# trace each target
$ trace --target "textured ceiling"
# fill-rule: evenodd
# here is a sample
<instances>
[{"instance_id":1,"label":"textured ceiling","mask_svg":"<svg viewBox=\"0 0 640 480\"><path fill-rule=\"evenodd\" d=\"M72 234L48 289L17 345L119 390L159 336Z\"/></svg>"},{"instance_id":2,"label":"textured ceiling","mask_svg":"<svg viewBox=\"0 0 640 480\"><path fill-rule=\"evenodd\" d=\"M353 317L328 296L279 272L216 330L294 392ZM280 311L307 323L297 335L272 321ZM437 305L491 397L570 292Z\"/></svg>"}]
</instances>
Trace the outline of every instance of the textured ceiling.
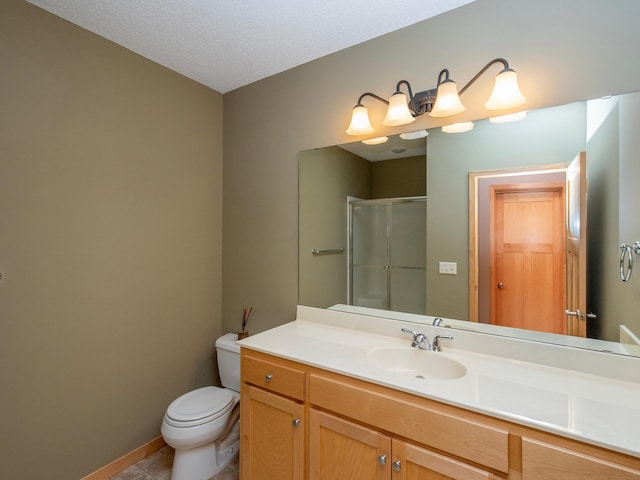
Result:
<instances>
[{"instance_id":1,"label":"textured ceiling","mask_svg":"<svg viewBox=\"0 0 640 480\"><path fill-rule=\"evenodd\" d=\"M229 91L329 54L418 22L474 1L469 0L144 0L27 0L33 4L222 93Z\"/></svg>"}]
</instances>

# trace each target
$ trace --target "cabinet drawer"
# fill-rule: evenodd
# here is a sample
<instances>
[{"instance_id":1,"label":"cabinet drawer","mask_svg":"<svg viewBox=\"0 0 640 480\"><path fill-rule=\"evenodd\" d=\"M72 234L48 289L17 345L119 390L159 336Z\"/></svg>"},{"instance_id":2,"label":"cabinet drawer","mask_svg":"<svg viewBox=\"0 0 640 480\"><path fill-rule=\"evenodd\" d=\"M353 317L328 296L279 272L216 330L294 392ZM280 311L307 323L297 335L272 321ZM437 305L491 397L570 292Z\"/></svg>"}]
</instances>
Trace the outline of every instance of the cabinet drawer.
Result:
<instances>
[{"instance_id":1,"label":"cabinet drawer","mask_svg":"<svg viewBox=\"0 0 640 480\"><path fill-rule=\"evenodd\" d=\"M586 453L576 451L528 438L522 438L522 480L572 480L595 479L620 480L640 479L640 470L615 463L614 457L610 461L592 456ZM611 453L607 456L613 457Z\"/></svg>"},{"instance_id":2,"label":"cabinet drawer","mask_svg":"<svg viewBox=\"0 0 640 480\"><path fill-rule=\"evenodd\" d=\"M270 391L296 399L301 401L305 400L305 371L279 363L277 359L269 360L255 357L250 354L243 354L241 358L241 374L242 382L252 384Z\"/></svg>"},{"instance_id":3,"label":"cabinet drawer","mask_svg":"<svg viewBox=\"0 0 640 480\"><path fill-rule=\"evenodd\" d=\"M451 409L446 412L428 400L401 394L397 391L340 377L328 377L311 373L310 378L310 403L315 405L423 445L437 449L500 472L507 473L509 469L509 431L482 423L474 415Z\"/></svg>"}]
</instances>

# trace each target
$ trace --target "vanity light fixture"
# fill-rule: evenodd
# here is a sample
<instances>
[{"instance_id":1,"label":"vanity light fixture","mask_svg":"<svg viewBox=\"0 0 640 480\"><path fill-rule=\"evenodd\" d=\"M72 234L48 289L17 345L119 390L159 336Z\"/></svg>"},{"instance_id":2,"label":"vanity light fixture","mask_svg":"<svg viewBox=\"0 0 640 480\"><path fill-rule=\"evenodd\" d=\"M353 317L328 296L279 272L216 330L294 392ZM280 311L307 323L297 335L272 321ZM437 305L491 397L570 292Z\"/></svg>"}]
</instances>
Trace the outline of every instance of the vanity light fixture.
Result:
<instances>
[{"instance_id":1,"label":"vanity light fixture","mask_svg":"<svg viewBox=\"0 0 640 480\"><path fill-rule=\"evenodd\" d=\"M487 63L459 92L454 81L449 78L449 69L443 69L439 74L436 88L413 94L410 83L405 80L399 81L396 86L396 91L388 101L374 93L368 92L362 94L352 112L352 119L346 133L350 135L366 135L375 131L369 119L367 109L362 102L365 97L369 96L388 105L387 113L382 123L386 126L397 126L409 124L417 117L427 113L433 117L445 117L461 113L466 110L459 97L471 85L491 66L496 63L501 63L504 67L498 74L490 97L484 106L489 110L499 110L517 107L526 103L526 99L522 94L518 86L516 72L510 68L508 62L502 58L497 58ZM408 96L400 90L403 85L407 88Z\"/></svg>"}]
</instances>

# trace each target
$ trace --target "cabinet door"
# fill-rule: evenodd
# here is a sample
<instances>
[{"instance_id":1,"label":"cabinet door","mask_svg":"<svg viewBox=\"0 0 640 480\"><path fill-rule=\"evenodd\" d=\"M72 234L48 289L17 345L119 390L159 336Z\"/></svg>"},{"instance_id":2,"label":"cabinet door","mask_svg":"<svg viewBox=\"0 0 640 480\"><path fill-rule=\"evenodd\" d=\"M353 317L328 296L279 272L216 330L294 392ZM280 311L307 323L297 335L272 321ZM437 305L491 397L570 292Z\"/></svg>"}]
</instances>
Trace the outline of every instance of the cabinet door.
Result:
<instances>
[{"instance_id":1,"label":"cabinet door","mask_svg":"<svg viewBox=\"0 0 640 480\"><path fill-rule=\"evenodd\" d=\"M299 480L304 478L305 467L304 460L304 406L294 401L243 383L241 393L241 473L243 480Z\"/></svg>"},{"instance_id":2,"label":"cabinet door","mask_svg":"<svg viewBox=\"0 0 640 480\"><path fill-rule=\"evenodd\" d=\"M391 438L376 431L319 411L311 409L310 413L309 426L309 446L310 480L388 480L391 475Z\"/></svg>"},{"instance_id":3,"label":"cabinet door","mask_svg":"<svg viewBox=\"0 0 640 480\"><path fill-rule=\"evenodd\" d=\"M491 480L501 478L491 473L451 458L406 442L394 439L392 447L393 453L393 480Z\"/></svg>"},{"instance_id":4,"label":"cabinet door","mask_svg":"<svg viewBox=\"0 0 640 480\"><path fill-rule=\"evenodd\" d=\"M579 480L592 479L623 480L640 479L640 471L632 468L617 464L613 462L591 456L587 454L531 439L522 438L522 454L523 480Z\"/></svg>"}]
</instances>

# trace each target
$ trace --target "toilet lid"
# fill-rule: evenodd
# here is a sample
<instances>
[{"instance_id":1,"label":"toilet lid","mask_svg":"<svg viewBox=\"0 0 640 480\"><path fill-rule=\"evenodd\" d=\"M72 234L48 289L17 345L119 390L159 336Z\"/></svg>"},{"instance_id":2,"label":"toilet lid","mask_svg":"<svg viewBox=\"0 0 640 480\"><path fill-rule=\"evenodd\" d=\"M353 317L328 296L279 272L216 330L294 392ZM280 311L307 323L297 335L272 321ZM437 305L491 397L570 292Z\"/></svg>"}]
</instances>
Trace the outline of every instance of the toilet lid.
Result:
<instances>
[{"instance_id":1,"label":"toilet lid","mask_svg":"<svg viewBox=\"0 0 640 480\"><path fill-rule=\"evenodd\" d=\"M174 425L187 423L191 425L205 423L213 420L225 414L233 407L234 399L233 393L227 389L215 387L204 387L184 394L172 402L169 406L166 413L166 417L169 422Z\"/></svg>"}]
</instances>

